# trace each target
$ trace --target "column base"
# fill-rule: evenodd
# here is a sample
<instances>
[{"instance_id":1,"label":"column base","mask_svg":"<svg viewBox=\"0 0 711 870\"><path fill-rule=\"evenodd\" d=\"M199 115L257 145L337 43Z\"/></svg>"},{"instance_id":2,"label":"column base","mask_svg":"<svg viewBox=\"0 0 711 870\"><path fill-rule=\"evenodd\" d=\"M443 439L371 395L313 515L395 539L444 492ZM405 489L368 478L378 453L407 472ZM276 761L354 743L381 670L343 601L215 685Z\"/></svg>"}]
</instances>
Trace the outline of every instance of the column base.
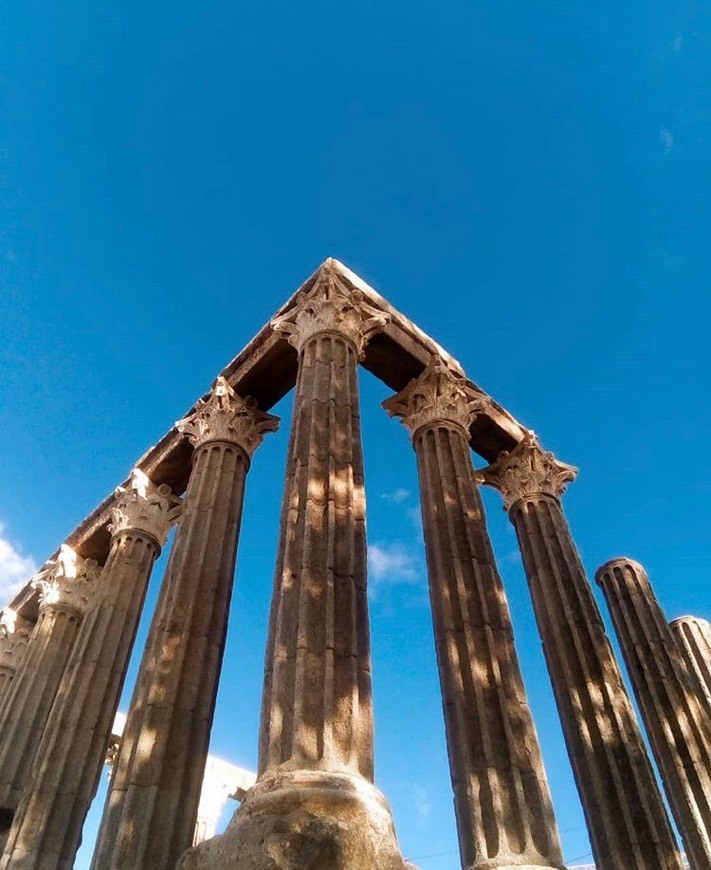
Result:
<instances>
[{"instance_id":1,"label":"column base","mask_svg":"<svg viewBox=\"0 0 711 870\"><path fill-rule=\"evenodd\" d=\"M512 863L510 858L503 861L499 860L486 861L479 863L475 863L468 865L468 870L567 870L566 865L562 864L534 864L528 863L522 864L516 863Z\"/></svg>"},{"instance_id":2,"label":"column base","mask_svg":"<svg viewBox=\"0 0 711 870\"><path fill-rule=\"evenodd\" d=\"M188 850L178 862L177 870L366 870L418 870L413 865L404 861L400 853L389 806L378 790L362 778L350 774L300 770L275 773L262 778L247 794L244 801L235 813L225 833Z\"/></svg>"}]
</instances>

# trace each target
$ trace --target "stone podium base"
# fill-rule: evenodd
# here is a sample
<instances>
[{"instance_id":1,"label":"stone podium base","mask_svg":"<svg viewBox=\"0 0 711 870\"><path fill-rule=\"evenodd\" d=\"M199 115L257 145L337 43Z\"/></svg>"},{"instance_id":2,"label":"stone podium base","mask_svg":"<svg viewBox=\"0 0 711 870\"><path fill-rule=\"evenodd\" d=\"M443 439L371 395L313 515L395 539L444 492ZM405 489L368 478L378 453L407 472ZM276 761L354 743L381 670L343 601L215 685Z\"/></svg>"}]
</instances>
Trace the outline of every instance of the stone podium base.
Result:
<instances>
[{"instance_id":1,"label":"stone podium base","mask_svg":"<svg viewBox=\"0 0 711 870\"><path fill-rule=\"evenodd\" d=\"M264 777L248 792L243 803L235 813L225 833L188 850L179 861L176 870L413 870L413 865L405 862L400 854L389 806L378 790L362 778L348 774L313 771L290 771Z\"/></svg>"}]
</instances>

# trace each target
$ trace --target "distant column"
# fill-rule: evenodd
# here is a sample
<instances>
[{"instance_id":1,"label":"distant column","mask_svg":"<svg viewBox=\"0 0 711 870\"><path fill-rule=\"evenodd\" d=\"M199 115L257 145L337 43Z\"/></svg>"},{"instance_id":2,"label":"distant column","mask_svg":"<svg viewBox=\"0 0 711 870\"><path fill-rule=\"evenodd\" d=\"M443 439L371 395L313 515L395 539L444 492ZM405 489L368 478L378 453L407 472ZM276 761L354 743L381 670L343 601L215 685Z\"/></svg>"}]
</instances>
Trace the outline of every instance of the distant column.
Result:
<instances>
[{"instance_id":1,"label":"distant column","mask_svg":"<svg viewBox=\"0 0 711 870\"><path fill-rule=\"evenodd\" d=\"M691 616L684 616L671 621L670 626L678 646L683 656L699 697L711 720L711 625L707 620Z\"/></svg>"},{"instance_id":2,"label":"distant column","mask_svg":"<svg viewBox=\"0 0 711 870\"><path fill-rule=\"evenodd\" d=\"M266 432L277 430L278 419L257 409L256 402L238 397L223 377L218 379L210 394L195 413L176 424L196 448L181 517L145 649L114 770L92 866L98 870L173 870L180 855L192 845L226 634L246 480L251 457Z\"/></svg>"},{"instance_id":3,"label":"distant column","mask_svg":"<svg viewBox=\"0 0 711 870\"><path fill-rule=\"evenodd\" d=\"M292 309L272 322L275 328L285 333L300 353L283 507L280 543L266 657L259 754L259 778L232 819L226 833L188 851L179 864L180 868L303 868L403 870L389 808L373 784L373 733L366 572L365 506L357 374L358 359L370 334L381 325L385 317L360 294L344 286L330 270L322 270L315 286Z\"/></svg>"},{"instance_id":4,"label":"distant column","mask_svg":"<svg viewBox=\"0 0 711 870\"><path fill-rule=\"evenodd\" d=\"M0 710L2 710L3 702L9 691L10 686L25 653L33 626L29 621L22 619L12 608L3 608L0 612Z\"/></svg>"},{"instance_id":5,"label":"distant column","mask_svg":"<svg viewBox=\"0 0 711 870\"><path fill-rule=\"evenodd\" d=\"M596 571L596 579L604 592L639 706L673 814L680 832L692 870L708 870L711 866L711 720L697 695L685 663L661 608L656 599L644 567L629 558L617 558L606 563Z\"/></svg>"},{"instance_id":6,"label":"distant column","mask_svg":"<svg viewBox=\"0 0 711 870\"><path fill-rule=\"evenodd\" d=\"M98 783L150 573L157 556L180 509L180 502L167 485L154 486L143 473L135 469L128 487L118 489L112 510L110 551L102 573L96 603L83 622L37 751L37 759L15 815L0 863L1 870L71 870L83 823Z\"/></svg>"},{"instance_id":7,"label":"distant column","mask_svg":"<svg viewBox=\"0 0 711 870\"><path fill-rule=\"evenodd\" d=\"M536 732L529 709L517 659L508 604L491 547L471 457L468 432L471 422L489 403L488 397L474 390L464 378L449 371L436 357L422 373L399 393L382 404L391 415L400 417L410 432L417 457L433 619L462 863L464 870L492 870L496 868L563 868L559 839Z\"/></svg>"},{"instance_id":8,"label":"distant column","mask_svg":"<svg viewBox=\"0 0 711 870\"><path fill-rule=\"evenodd\" d=\"M497 461L480 472L480 480L499 489L517 534L565 738L589 830L597 870L679 870L683 865L641 735L597 606L561 507L560 497L567 483L574 479L577 470L542 449L531 432L511 452L503 452Z\"/></svg>"},{"instance_id":9,"label":"distant column","mask_svg":"<svg viewBox=\"0 0 711 870\"><path fill-rule=\"evenodd\" d=\"M227 800L231 797L241 802L248 789L252 787L256 778L254 774L226 762L221 759L209 755L206 766L201 790L193 841L193 845L197 845L215 836L216 829Z\"/></svg>"},{"instance_id":10,"label":"distant column","mask_svg":"<svg viewBox=\"0 0 711 870\"><path fill-rule=\"evenodd\" d=\"M50 562L32 581L39 594L39 616L31 641L0 713L0 813L6 818L11 817L18 804L22 790L30 774L31 766L68 660L82 622L92 603L101 570L94 559L83 560L70 546L62 545L57 559Z\"/></svg>"}]
</instances>

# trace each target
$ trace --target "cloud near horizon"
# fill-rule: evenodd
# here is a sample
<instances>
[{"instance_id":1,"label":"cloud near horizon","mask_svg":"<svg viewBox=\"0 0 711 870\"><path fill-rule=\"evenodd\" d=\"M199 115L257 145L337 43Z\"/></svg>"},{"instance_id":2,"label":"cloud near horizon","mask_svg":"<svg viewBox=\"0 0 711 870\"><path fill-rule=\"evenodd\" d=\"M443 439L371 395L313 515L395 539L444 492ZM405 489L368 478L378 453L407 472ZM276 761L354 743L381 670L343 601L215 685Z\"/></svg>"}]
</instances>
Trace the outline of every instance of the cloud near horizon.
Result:
<instances>
[{"instance_id":1,"label":"cloud near horizon","mask_svg":"<svg viewBox=\"0 0 711 870\"><path fill-rule=\"evenodd\" d=\"M4 606L22 587L38 569L38 565L32 557L25 555L17 545L9 539L6 533L6 525L0 521L0 607Z\"/></svg>"},{"instance_id":2,"label":"cloud near horizon","mask_svg":"<svg viewBox=\"0 0 711 870\"><path fill-rule=\"evenodd\" d=\"M405 501L408 500L411 494L409 490L405 488L398 488L393 491L381 494L381 498L387 502L393 504L400 504Z\"/></svg>"},{"instance_id":3,"label":"cloud near horizon","mask_svg":"<svg viewBox=\"0 0 711 870\"><path fill-rule=\"evenodd\" d=\"M370 545L368 549L368 561L369 571L375 584L414 583L418 578L417 561L417 553L412 549L397 541L390 542L377 542Z\"/></svg>"}]
</instances>

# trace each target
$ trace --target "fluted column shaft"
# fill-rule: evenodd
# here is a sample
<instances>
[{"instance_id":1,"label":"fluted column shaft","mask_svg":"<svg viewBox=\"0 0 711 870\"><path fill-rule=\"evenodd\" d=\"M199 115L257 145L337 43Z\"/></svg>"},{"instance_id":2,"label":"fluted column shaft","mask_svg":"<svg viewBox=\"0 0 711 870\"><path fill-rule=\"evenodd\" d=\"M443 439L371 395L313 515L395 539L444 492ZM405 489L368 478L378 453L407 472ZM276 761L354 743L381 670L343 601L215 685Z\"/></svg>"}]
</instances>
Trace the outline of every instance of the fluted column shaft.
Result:
<instances>
[{"instance_id":1,"label":"fluted column shaft","mask_svg":"<svg viewBox=\"0 0 711 870\"><path fill-rule=\"evenodd\" d=\"M156 492L134 477L134 488L124 491L114 512L114 530L95 605L82 624L37 751L37 760L15 814L0 863L1 870L71 870L84 820L97 787L150 573L175 513L177 500L163 486Z\"/></svg>"},{"instance_id":2,"label":"fluted column shaft","mask_svg":"<svg viewBox=\"0 0 711 870\"><path fill-rule=\"evenodd\" d=\"M342 280L329 263L324 265L309 288L270 325L296 348L299 361L265 667L259 747L259 774L223 835L191 848L179 861L180 870L218 870L227 866L258 870L291 870L298 868L404 870L389 807L373 784L373 733L366 572L365 505L356 365L368 339L389 317L360 291Z\"/></svg>"},{"instance_id":3,"label":"fluted column shaft","mask_svg":"<svg viewBox=\"0 0 711 870\"><path fill-rule=\"evenodd\" d=\"M508 603L495 562L471 458L466 428L483 404L464 379L457 377L435 359L422 375L384 405L410 429L417 458L433 620L462 863L465 870L484 868L563 867L558 834L535 728L530 713L517 658Z\"/></svg>"},{"instance_id":4,"label":"fluted column shaft","mask_svg":"<svg viewBox=\"0 0 711 870\"><path fill-rule=\"evenodd\" d=\"M672 632L686 664L698 696L706 711L707 715L711 721L711 625L707 620L689 616L684 616L670 622Z\"/></svg>"},{"instance_id":5,"label":"fluted column shaft","mask_svg":"<svg viewBox=\"0 0 711 870\"><path fill-rule=\"evenodd\" d=\"M668 819L622 678L605 632L601 617L558 498L575 471L544 452L530 436L481 473L483 480L501 490L518 538L543 647L598 870L679 870L682 865Z\"/></svg>"},{"instance_id":6,"label":"fluted column shaft","mask_svg":"<svg viewBox=\"0 0 711 870\"><path fill-rule=\"evenodd\" d=\"M19 618L15 611L9 608L5 608L0 611L0 717L14 678L25 654L33 626L25 620Z\"/></svg>"},{"instance_id":7,"label":"fluted column shaft","mask_svg":"<svg viewBox=\"0 0 711 870\"><path fill-rule=\"evenodd\" d=\"M606 563L596 572L596 578L604 592L639 706L673 814L680 832L692 870L707 870L711 865L711 722L695 691L689 673L643 567L631 559L619 558Z\"/></svg>"},{"instance_id":8,"label":"fluted column shaft","mask_svg":"<svg viewBox=\"0 0 711 870\"><path fill-rule=\"evenodd\" d=\"M196 447L181 520L177 531L145 649L114 770L92 866L98 870L173 870L180 855L192 844L226 635L246 477L250 462L248 451L236 440L207 440ZM218 384L229 407L212 411L217 414L230 414L240 401L225 382ZM211 431L208 436L237 437L226 431ZM248 411L254 429L254 413Z\"/></svg>"},{"instance_id":9,"label":"fluted column shaft","mask_svg":"<svg viewBox=\"0 0 711 870\"><path fill-rule=\"evenodd\" d=\"M422 505L433 617L463 867L563 866L547 782L517 660L507 602L490 546L464 434L444 427L430 428L415 437L422 494Z\"/></svg>"},{"instance_id":10,"label":"fluted column shaft","mask_svg":"<svg viewBox=\"0 0 711 870\"><path fill-rule=\"evenodd\" d=\"M0 711L0 813L12 814L17 806L23 788L30 774L31 766L68 660L81 624L93 598L100 571L93 560L81 560L70 548L63 546L60 557L32 581L40 590L40 604L38 620L25 656Z\"/></svg>"},{"instance_id":11,"label":"fluted column shaft","mask_svg":"<svg viewBox=\"0 0 711 870\"><path fill-rule=\"evenodd\" d=\"M279 552L267 650L260 741L259 774L284 766L294 769L348 770L372 780L373 766L370 654L366 583L366 555L363 466L357 381L357 352L351 341L341 335L321 332L307 341L301 352L288 461Z\"/></svg>"}]
</instances>

